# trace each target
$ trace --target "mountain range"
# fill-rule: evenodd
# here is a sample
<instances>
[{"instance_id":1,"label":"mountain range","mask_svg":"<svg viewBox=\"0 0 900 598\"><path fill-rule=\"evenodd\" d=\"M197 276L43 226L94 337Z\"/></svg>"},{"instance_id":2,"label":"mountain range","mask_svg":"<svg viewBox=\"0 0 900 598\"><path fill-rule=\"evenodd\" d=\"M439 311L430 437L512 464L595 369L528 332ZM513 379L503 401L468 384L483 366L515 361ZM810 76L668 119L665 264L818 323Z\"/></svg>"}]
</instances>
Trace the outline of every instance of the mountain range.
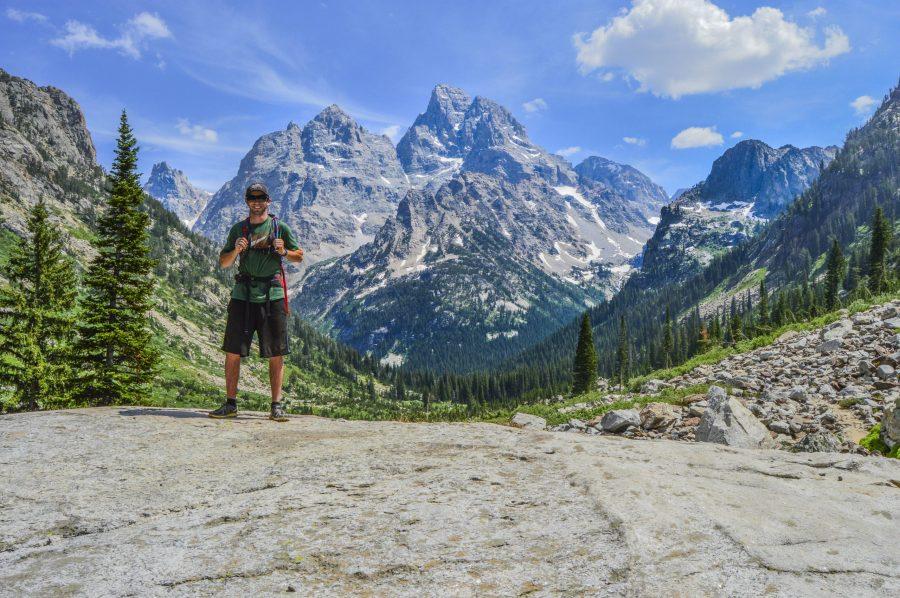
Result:
<instances>
[{"instance_id":1,"label":"mountain range","mask_svg":"<svg viewBox=\"0 0 900 598\"><path fill-rule=\"evenodd\" d=\"M645 287L658 286L675 281L680 281L696 273L716 256L751 236L767 221L784 211L793 199L807 189L834 157L838 149L835 145L824 148L814 146L801 149L789 145L773 148L759 140L745 140L728 149L713 162L709 177L682 193L661 211L661 219L653 235L643 250L639 278Z\"/></svg>"}]
</instances>

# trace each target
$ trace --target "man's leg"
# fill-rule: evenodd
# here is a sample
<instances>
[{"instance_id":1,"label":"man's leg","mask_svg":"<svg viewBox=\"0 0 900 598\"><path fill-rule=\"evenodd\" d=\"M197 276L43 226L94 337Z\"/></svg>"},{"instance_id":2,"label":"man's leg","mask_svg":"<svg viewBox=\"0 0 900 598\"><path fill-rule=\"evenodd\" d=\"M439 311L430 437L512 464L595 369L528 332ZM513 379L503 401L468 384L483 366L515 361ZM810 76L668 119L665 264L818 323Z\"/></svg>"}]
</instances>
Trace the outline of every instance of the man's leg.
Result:
<instances>
[{"instance_id":1,"label":"man's leg","mask_svg":"<svg viewBox=\"0 0 900 598\"><path fill-rule=\"evenodd\" d=\"M269 358L269 374L271 391L272 403L281 402L283 377L284 359L283 355L273 357Z\"/></svg>"},{"instance_id":2,"label":"man's leg","mask_svg":"<svg viewBox=\"0 0 900 598\"><path fill-rule=\"evenodd\" d=\"M241 357L239 354L226 352L225 367L226 393L226 398L232 399L237 397L237 391L238 387L241 361Z\"/></svg>"}]
</instances>

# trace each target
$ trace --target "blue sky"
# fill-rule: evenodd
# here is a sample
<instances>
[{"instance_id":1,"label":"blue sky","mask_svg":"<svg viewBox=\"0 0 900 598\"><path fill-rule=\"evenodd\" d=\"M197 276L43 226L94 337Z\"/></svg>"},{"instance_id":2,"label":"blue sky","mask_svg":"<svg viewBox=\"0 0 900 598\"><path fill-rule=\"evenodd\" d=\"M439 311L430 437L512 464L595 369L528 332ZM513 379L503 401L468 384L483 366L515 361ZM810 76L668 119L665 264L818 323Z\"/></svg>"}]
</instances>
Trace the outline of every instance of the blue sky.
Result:
<instances>
[{"instance_id":1,"label":"blue sky","mask_svg":"<svg viewBox=\"0 0 900 598\"><path fill-rule=\"evenodd\" d=\"M141 169L145 173L161 159L184 171L195 184L213 191L235 174L241 158L259 136L294 122L304 124L330 102L339 104L368 129L398 138L426 106L432 86L442 81L503 103L526 126L533 140L551 151L562 151L575 164L592 153L637 166L671 192L704 179L714 158L741 139L758 138L772 145L839 145L850 128L861 124L900 75L900 3L892 0L764 2L690 0L590 1L507 0L378 2L358 0L309 2L71 2L11 1L0 5L0 67L43 85L55 85L73 96L84 108L102 165L110 166L119 110L127 109L141 144Z\"/></svg>"}]
</instances>

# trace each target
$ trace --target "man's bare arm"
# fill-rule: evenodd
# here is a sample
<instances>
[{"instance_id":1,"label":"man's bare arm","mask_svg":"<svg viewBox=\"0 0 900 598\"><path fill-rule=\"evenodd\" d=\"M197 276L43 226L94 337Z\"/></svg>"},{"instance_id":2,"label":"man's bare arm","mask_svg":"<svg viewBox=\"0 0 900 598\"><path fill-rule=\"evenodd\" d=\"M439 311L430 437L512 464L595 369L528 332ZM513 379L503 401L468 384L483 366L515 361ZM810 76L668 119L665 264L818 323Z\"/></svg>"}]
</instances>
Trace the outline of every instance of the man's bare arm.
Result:
<instances>
[{"instance_id":1,"label":"man's bare arm","mask_svg":"<svg viewBox=\"0 0 900 598\"><path fill-rule=\"evenodd\" d=\"M238 256L248 245L246 238L242 237L235 242L235 247L232 251L220 254L219 259L220 268L228 268L232 266L236 260Z\"/></svg>"}]
</instances>

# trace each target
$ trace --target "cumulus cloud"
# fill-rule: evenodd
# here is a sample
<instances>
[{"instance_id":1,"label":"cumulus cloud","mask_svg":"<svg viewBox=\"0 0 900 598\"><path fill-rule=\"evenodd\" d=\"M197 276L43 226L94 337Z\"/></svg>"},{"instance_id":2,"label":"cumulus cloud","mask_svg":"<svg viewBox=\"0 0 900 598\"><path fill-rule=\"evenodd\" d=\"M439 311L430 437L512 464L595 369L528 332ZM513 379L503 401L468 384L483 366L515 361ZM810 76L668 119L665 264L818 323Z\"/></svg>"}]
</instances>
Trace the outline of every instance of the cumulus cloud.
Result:
<instances>
[{"instance_id":1,"label":"cumulus cloud","mask_svg":"<svg viewBox=\"0 0 900 598\"><path fill-rule=\"evenodd\" d=\"M400 125L391 125L382 129L381 134L388 136L391 140L396 141L399 135L400 129Z\"/></svg>"},{"instance_id":2,"label":"cumulus cloud","mask_svg":"<svg viewBox=\"0 0 900 598\"><path fill-rule=\"evenodd\" d=\"M200 125L192 124L186 119L177 119L176 129L183 135L197 141L209 143L218 143L218 135L216 131L210 128L204 127Z\"/></svg>"},{"instance_id":3,"label":"cumulus cloud","mask_svg":"<svg viewBox=\"0 0 900 598\"><path fill-rule=\"evenodd\" d=\"M877 103L875 99L867 95L862 95L853 100L850 104L854 109L857 115L861 116L865 116L869 114Z\"/></svg>"},{"instance_id":4,"label":"cumulus cloud","mask_svg":"<svg viewBox=\"0 0 900 598\"><path fill-rule=\"evenodd\" d=\"M88 48L115 49L128 56L138 59L148 40L172 37L171 33L163 20L157 15L146 12L140 12L121 27L121 35L115 38L104 37L95 30L91 25L75 20L67 21L65 25L65 34L52 40L51 43L67 51L70 55L79 50Z\"/></svg>"},{"instance_id":5,"label":"cumulus cloud","mask_svg":"<svg viewBox=\"0 0 900 598\"><path fill-rule=\"evenodd\" d=\"M679 132L671 141L671 147L675 149L683 149L714 146L723 144L723 136L715 130L715 127L689 127Z\"/></svg>"},{"instance_id":6,"label":"cumulus cloud","mask_svg":"<svg viewBox=\"0 0 900 598\"><path fill-rule=\"evenodd\" d=\"M8 8L5 12L6 16L11 20L19 22L24 22L29 20L42 23L47 21L47 16L37 12L24 11L13 8Z\"/></svg>"},{"instance_id":7,"label":"cumulus cloud","mask_svg":"<svg viewBox=\"0 0 900 598\"><path fill-rule=\"evenodd\" d=\"M522 105L523 109L528 113L532 113L548 109L548 104L544 99L540 98L535 98L535 99L525 102Z\"/></svg>"},{"instance_id":8,"label":"cumulus cloud","mask_svg":"<svg viewBox=\"0 0 900 598\"><path fill-rule=\"evenodd\" d=\"M741 131L735 131L729 136L734 139L739 138L743 136L743 132Z\"/></svg>"},{"instance_id":9,"label":"cumulus cloud","mask_svg":"<svg viewBox=\"0 0 900 598\"><path fill-rule=\"evenodd\" d=\"M624 136L623 140L626 144L638 146L642 147L646 145L646 139L635 137L630 136Z\"/></svg>"},{"instance_id":10,"label":"cumulus cloud","mask_svg":"<svg viewBox=\"0 0 900 598\"><path fill-rule=\"evenodd\" d=\"M815 40L816 32L785 19L782 11L771 7L760 7L749 16L730 17L727 12L708 0L634 0L632 7L588 35L581 33L573 35L579 67L584 74L600 68L619 68L638 83L640 91L649 91L656 95L677 98L685 95L741 88L756 88L789 72L814 67L850 50L848 37L836 26L824 28L824 42L819 46Z\"/></svg>"},{"instance_id":11,"label":"cumulus cloud","mask_svg":"<svg viewBox=\"0 0 900 598\"><path fill-rule=\"evenodd\" d=\"M559 149L554 153L566 157L568 157L580 152L582 148L579 146L572 146L560 149Z\"/></svg>"}]
</instances>

